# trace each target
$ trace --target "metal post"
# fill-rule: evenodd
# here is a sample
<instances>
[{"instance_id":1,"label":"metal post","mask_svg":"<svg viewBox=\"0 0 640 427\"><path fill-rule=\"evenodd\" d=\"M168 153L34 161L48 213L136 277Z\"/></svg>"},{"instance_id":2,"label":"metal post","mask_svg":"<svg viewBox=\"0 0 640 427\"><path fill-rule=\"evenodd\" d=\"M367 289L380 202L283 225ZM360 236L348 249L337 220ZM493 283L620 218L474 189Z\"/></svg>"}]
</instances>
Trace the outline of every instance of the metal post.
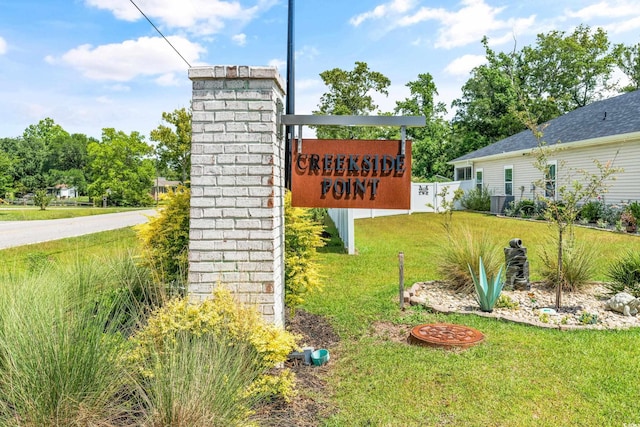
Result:
<instances>
[{"instance_id":1,"label":"metal post","mask_svg":"<svg viewBox=\"0 0 640 427\"><path fill-rule=\"evenodd\" d=\"M399 293L400 309L404 311L404 254L403 252L399 252L398 256L399 260Z\"/></svg>"},{"instance_id":2,"label":"metal post","mask_svg":"<svg viewBox=\"0 0 640 427\"><path fill-rule=\"evenodd\" d=\"M286 115L295 114L295 73L294 30L295 0L288 0L288 30L287 57L286 110ZM294 130L293 126L286 126L285 139L285 187L291 189L291 156L292 143L294 136Z\"/></svg>"}]
</instances>

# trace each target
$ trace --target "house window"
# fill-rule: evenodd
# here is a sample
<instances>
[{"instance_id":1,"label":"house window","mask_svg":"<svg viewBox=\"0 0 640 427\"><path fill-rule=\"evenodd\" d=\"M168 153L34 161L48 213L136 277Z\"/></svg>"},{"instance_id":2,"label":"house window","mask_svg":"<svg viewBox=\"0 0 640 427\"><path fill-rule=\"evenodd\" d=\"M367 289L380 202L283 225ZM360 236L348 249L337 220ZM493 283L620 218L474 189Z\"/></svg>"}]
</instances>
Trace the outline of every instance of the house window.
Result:
<instances>
[{"instance_id":1,"label":"house window","mask_svg":"<svg viewBox=\"0 0 640 427\"><path fill-rule=\"evenodd\" d=\"M457 181L470 180L472 179L472 169L470 165L469 167L457 168L456 167L456 172L455 177Z\"/></svg>"},{"instance_id":2,"label":"house window","mask_svg":"<svg viewBox=\"0 0 640 427\"><path fill-rule=\"evenodd\" d=\"M483 186L483 169L476 169L476 187L480 190L482 190Z\"/></svg>"},{"instance_id":3,"label":"house window","mask_svg":"<svg viewBox=\"0 0 640 427\"><path fill-rule=\"evenodd\" d=\"M504 169L504 194L507 195L513 195L513 166L505 166Z\"/></svg>"},{"instance_id":4,"label":"house window","mask_svg":"<svg viewBox=\"0 0 640 427\"><path fill-rule=\"evenodd\" d=\"M557 179L556 181L557 171L557 161L549 161L546 167L545 178L545 196L549 198L555 198L556 194L556 185Z\"/></svg>"}]
</instances>

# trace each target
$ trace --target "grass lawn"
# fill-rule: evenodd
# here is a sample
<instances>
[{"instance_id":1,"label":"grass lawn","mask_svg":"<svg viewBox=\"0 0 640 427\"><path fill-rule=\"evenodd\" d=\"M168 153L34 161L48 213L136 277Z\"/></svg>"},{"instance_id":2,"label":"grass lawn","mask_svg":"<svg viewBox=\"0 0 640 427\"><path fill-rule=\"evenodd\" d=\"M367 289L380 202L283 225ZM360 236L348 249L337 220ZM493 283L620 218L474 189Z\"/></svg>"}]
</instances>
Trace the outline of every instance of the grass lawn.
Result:
<instances>
[{"instance_id":1,"label":"grass lawn","mask_svg":"<svg viewBox=\"0 0 640 427\"><path fill-rule=\"evenodd\" d=\"M72 264L85 257L109 258L125 250L135 255L138 250L138 241L133 228L124 228L116 230L101 232L78 237L69 238L0 250L0 273L5 272L31 270L38 268L48 261L59 263Z\"/></svg>"},{"instance_id":2,"label":"grass lawn","mask_svg":"<svg viewBox=\"0 0 640 427\"><path fill-rule=\"evenodd\" d=\"M44 220L68 218L83 216L97 215L122 212L134 210L147 209L145 208L132 208L112 207L104 208L82 207L47 207L47 210L42 210L38 207L8 207L0 206L0 221L15 221L38 220Z\"/></svg>"},{"instance_id":3,"label":"grass lawn","mask_svg":"<svg viewBox=\"0 0 640 427\"><path fill-rule=\"evenodd\" d=\"M472 316L431 314L422 309L410 309L403 313L398 310L398 251L405 253L405 285L439 278L437 271L438 259L445 237L441 217L432 213L356 220L356 257L329 251L320 254L325 278L323 290L308 297L304 309L329 317L343 340L336 350L328 380L333 390L332 400L338 412L324 422L330 426L430 426L434 425L471 426L599 426L640 424L640 406L637 401L640 391L640 330L565 332L541 329ZM486 338L483 344L464 351L450 351L410 346L374 335L376 322L410 325L438 321L468 325L482 331ZM453 227L469 227L475 234L486 230L499 247L506 247L510 238L519 237L528 249L532 281L539 278L539 253L554 237L554 229L543 223L501 218L474 213L456 212L453 217ZM640 237L595 230L577 228L577 238L593 243L597 249L597 280L604 280L607 263L629 248L640 250Z\"/></svg>"}]
</instances>

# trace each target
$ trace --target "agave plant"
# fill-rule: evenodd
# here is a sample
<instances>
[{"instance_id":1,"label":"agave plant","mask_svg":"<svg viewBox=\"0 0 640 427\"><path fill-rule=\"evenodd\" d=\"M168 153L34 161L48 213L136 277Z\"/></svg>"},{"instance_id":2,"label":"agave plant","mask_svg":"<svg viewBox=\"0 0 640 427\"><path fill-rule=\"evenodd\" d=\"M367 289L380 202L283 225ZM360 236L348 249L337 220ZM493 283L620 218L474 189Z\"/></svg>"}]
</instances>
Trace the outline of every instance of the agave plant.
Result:
<instances>
[{"instance_id":1,"label":"agave plant","mask_svg":"<svg viewBox=\"0 0 640 427\"><path fill-rule=\"evenodd\" d=\"M480 256L479 261L479 276L476 276L469 264L469 269L471 273L475 287L477 300L480 306L481 311L488 312L492 311L500 295L504 284L501 280L502 270L502 266L500 269L496 277L492 277L488 278L485 269L482 259Z\"/></svg>"}]
</instances>

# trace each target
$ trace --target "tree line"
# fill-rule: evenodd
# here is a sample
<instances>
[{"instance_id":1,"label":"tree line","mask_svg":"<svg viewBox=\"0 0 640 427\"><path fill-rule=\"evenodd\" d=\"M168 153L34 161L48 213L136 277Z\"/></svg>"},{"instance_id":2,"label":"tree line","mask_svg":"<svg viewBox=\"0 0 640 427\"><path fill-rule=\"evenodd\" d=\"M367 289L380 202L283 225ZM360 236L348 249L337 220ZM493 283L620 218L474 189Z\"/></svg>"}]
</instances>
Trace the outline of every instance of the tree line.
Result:
<instances>
[{"instance_id":1,"label":"tree line","mask_svg":"<svg viewBox=\"0 0 640 427\"><path fill-rule=\"evenodd\" d=\"M393 112L380 112L374 103L372 94L388 95L389 79L381 73L371 70L365 62L356 62L353 70L347 71L337 68L319 74L328 89L320 100L316 114L351 115L386 114L418 115L426 117L426 126L419 128L407 128L407 137L413 140L413 177L420 180L432 180L441 177L453 178L452 167L446 162L526 129L526 123L543 123L567 112L620 92L637 90L640 86L640 43L632 46L611 43L606 32L600 28L595 29L582 25L571 32L553 31L538 35L534 44L505 53L492 50L488 39L484 37L481 42L485 51L486 62L472 70L469 78L462 87L461 97L451 103L456 112L452 119L446 121L447 107L443 102L436 102L438 91L432 75L428 73L419 74L416 80L408 83L410 97L397 102ZM344 127L318 127L316 131L319 138L398 139L399 129ZM629 80L623 85L613 77L617 69Z\"/></svg>"},{"instance_id":2,"label":"tree line","mask_svg":"<svg viewBox=\"0 0 640 427\"><path fill-rule=\"evenodd\" d=\"M70 134L50 118L46 118L28 127L19 138L0 138L0 199L9 199L39 192L62 184L76 188L79 194L95 199L108 198L109 205L124 206L143 206L152 204L151 190L156 178L160 176L183 182L187 181L190 167L191 113L184 108L162 115L164 123L151 131L151 141L156 142L155 146L146 142L144 136L137 132L127 133L110 128L104 128L100 140L81 134Z\"/></svg>"},{"instance_id":3,"label":"tree line","mask_svg":"<svg viewBox=\"0 0 640 427\"><path fill-rule=\"evenodd\" d=\"M394 111L380 112L374 102L374 93L387 96L391 81L381 73L371 70L365 62L356 62L353 70L331 69L319 74L327 88L313 114L350 115L417 115L426 117L425 127L407 128L407 137L413 141L413 178L419 180L452 179L453 171L448 161L526 129L526 123L542 123L567 112L616 93L640 89L640 45L611 44L605 30L581 25L571 32L555 31L539 34L532 45L506 52L494 52L486 36L481 40L487 61L472 70L469 78L461 88L461 96L450 105L456 112L452 119L447 120L447 105L436 101L437 88L431 73L418 73L417 80L407 83L411 96L396 103ZM9 198L64 184L75 187L81 194L94 198L108 196L110 204L128 206L151 204L150 191L157 175L187 183L190 169L191 112L185 108L162 114L163 124L151 131L150 139L157 144L151 146L139 132L126 133L105 127L100 140L81 134L70 134L49 118L28 127L20 138L0 138L0 198ZM316 129L317 138L325 139L399 139L398 128L322 126ZM624 86L613 78L616 69L627 77Z\"/></svg>"}]
</instances>

